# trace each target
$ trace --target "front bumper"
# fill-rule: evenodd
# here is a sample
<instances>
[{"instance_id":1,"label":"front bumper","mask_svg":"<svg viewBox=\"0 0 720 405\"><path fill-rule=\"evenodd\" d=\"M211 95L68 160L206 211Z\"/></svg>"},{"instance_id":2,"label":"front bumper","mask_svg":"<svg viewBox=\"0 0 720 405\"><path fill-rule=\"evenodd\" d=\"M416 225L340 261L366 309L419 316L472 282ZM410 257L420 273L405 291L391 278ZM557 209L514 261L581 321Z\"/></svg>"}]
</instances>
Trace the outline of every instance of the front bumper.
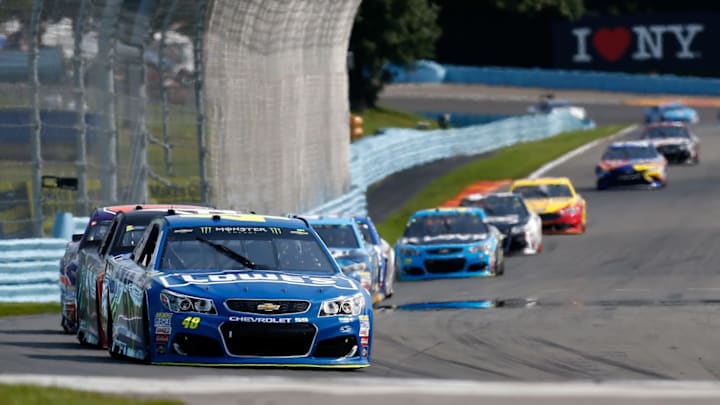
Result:
<instances>
[{"instance_id":1,"label":"front bumper","mask_svg":"<svg viewBox=\"0 0 720 405\"><path fill-rule=\"evenodd\" d=\"M697 157L696 152L686 147L677 145L661 145L656 148L666 159L670 163L674 164L685 163L693 162Z\"/></svg>"},{"instance_id":2,"label":"front bumper","mask_svg":"<svg viewBox=\"0 0 720 405\"><path fill-rule=\"evenodd\" d=\"M611 170L598 177L597 182L597 188L601 190L613 187L622 187L645 186L656 188L665 186L667 181L665 175L658 171L615 170Z\"/></svg>"},{"instance_id":3,"label":"front bumper","mask_svg":"<svg viewBox=\"0 0 720 405\"><path fill-rule=\"evenodd\" d=\"M580 233L584 231L583 226L583 210L579 210L575 214L547 213L539 214L542 221L542 228L544 233Z\"/></svg>"},{"instance_id":4,"label":"front bumper","mask_svg":"<svg viewBox=\"0 0 720 405\"><path fill-rule=\"evenodd\" d=\"M313 318L303 314L277 316L241 315L224 316L190 313L184 314L161 313L151 315L149 345L151 363L220 366L254 366L360 368L370 366L371 334L370 315L317 317Z\"/></svg>"},{"instance_id":5,"label":"front bumper","mask_svg":"<svg viewBox=\"0 0 720 405\"><path fill-rule=\"evenodd\" d=\"M419 256L396 256L396 260L398 264L398 278L402 280L417 280L441 278L457 278L481 276L491 276L493 267L495 263L494 257L487 253L481 252L470 254L464 254L460 248L461 252L454 253L452 252L445 254L428 254L426 250L421 250Z\"/></svg>"}]
</instances>

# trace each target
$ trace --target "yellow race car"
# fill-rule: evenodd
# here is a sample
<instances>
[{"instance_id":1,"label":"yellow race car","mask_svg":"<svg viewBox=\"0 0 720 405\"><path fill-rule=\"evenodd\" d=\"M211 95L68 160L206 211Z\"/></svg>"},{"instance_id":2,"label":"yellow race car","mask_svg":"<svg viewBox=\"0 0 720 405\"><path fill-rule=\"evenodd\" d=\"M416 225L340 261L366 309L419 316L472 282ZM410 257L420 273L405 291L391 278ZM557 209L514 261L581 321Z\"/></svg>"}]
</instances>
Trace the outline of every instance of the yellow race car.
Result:
<instances>
[{"instance_id":1,"label":"yellow race car","mask_svg":"<svg viewBox=\"0 0 720 405\"><path fill-rule=\"evenodd\" d=\"M522 179L514 181L510 188L510 192L521 194L530 208L541 217L544 232L561 233L584 233L586 229L586 202L576 191L569 178L565 177L546 177L533 179Z\"/></svg>"}]
</instances>

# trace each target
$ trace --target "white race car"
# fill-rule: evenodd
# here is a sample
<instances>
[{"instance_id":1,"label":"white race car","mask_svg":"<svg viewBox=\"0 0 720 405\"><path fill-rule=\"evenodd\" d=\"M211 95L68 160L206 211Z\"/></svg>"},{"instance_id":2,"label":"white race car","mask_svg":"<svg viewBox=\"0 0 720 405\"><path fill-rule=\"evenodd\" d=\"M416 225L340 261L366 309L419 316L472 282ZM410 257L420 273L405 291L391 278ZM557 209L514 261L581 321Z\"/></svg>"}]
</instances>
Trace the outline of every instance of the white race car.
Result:
<instances>
[{"instance_id":1,"label":"white race car","mask_svg":"<svg viewBox=\"0 0 720 405\"><path fill-rule=\"evenodd\" d=\"M516 193L502 192L503 193L477 194L472 194L463 198L460 204L461 206L482 208L487 216L486 222L494 226L504 235L503 246L506 253L520 252L524 254L536 254L542 251L542 222L539 215L530 210L522 196Z\"/></svg>"}]
</instances>

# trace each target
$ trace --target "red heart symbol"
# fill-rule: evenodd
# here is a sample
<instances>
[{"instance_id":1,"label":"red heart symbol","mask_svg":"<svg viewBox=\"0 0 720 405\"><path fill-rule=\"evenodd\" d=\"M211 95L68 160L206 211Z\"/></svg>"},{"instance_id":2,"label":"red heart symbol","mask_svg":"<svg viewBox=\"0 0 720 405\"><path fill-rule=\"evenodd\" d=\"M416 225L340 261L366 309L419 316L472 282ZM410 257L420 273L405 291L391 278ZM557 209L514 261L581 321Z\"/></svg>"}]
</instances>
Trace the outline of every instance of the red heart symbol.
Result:
<instances>
[{"instance_id":1,"label":"red heart symbol","mask_svg":"<svg viewBox=\"0 0 720 405\"><path fill-rule=\"evenodd\" d=\"M601 28L596 31L593 36L593 44L598 53L606 60L612 62L616 61L624 55L630 45L631 35L628 29L623 27L618 27L613 29L605 28Z\"/></svg>"}]
</instances>

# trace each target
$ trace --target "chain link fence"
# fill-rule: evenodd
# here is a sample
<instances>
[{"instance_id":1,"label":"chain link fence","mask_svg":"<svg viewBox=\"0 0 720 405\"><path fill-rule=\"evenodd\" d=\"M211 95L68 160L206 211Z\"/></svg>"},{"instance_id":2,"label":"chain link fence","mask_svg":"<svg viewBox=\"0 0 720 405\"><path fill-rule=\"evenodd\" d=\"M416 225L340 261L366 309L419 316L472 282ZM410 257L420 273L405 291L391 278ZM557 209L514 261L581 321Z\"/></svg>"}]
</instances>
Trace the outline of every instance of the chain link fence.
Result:
<instances>
[{"instance_id":1,"label":"chain link fence","mask_svg":"<svg viewBox=\"0 0 720 405\"><path fill-rule=\"evenodd\" d=\"M268 213L299 212L341 195L349 186L347 119L346 51L354 14L361 0L69 0L8 0L0 2L0 225L0 238L18 238L48 234L57 211L86 216L93 207L122 203L158 202L179 203L204 203L231 208L249 208Z\"/></svg>"}]
</instances>

